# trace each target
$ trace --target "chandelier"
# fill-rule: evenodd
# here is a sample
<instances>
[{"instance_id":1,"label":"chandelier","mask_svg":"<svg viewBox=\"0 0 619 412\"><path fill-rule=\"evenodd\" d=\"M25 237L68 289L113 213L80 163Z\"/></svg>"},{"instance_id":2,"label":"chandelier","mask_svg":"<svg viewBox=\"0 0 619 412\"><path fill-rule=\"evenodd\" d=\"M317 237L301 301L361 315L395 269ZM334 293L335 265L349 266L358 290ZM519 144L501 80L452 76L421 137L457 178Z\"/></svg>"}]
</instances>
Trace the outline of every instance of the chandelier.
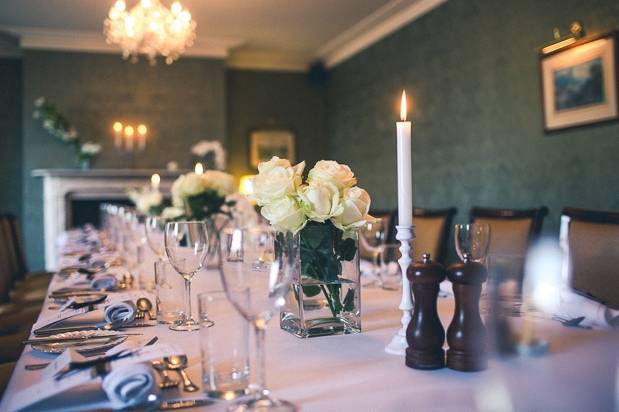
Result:
<instances>
[{"instance_id":1,"label":"chandelier","mask_svg":"<svg viewBox=\"0 0 619 412\"><path fill-rule=\"evenodd\" d=\"M137 62L138 54L146 54L151 64L155 64L157 55L162 55L168 65L178 58L186 49L194 43L196 23L192 20L190 12L182 6L180 2L175 1L168 10L159 0L140 0L132 9L128 10L125 0L117 0L110 9L108 15L104 22L104 33L108 44L118 45L122 50L123 59L129 59L133 62Z\"/></svg>"}]
</instances>

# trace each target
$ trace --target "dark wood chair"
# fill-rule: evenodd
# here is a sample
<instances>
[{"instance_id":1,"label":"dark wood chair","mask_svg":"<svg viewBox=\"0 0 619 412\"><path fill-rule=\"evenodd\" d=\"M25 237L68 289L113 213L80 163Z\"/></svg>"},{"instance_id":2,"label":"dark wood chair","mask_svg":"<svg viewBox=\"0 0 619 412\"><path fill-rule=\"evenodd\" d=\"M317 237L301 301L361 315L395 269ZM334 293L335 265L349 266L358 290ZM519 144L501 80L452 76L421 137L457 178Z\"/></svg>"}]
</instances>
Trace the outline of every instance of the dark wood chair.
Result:
<instances>
[{"instance_id":1,"label":"dark wood chair","mask_svg":"<svg viewBox=\"0 0 619 412\"><path fill-rule=\"evenodd\" d=\"M566 257L563 271L564 281L575 290L614 309L619 309L619 212L600 211L570 208L564 208L562 212L560 236L560 241Z\"/></svg>"},{"instance_id":2,"label":"dark wood chair","mask_svg":"<svg viewBox=\"0 0 619 412\"><path fill-rule=\"evenodd\" d=\"M520 282L524 273L525 258L529 247L541 232L544 218L548 213L548 207L543 206L532 209L505 209L478 207L473 207L470 212L470 223L487 223L490 227L490 242L488 250L488 266L491 276L496 276L504 280L510 278Z\"/></svg>"},{"instance_id":3,"label":"dark wood chair","mask_svg":"<svg viewBox=\"0 0 619 412\"><path fill-rule=\"evenodd\" d=\"M429 253L434 261L445 263L449 241L449 235L452 224L453 218L457 212L456 208L452 207L443 209L436 209L414 208L413 213L413 217L415 228L415 238L412 245L414 261L419 261L424 253ZM400 258L399 246L399 242L395 239L396 231L395 227L397 223L397 210L394 213L394 222L391 252L390 260L396 260Z\"/></svg>"},{"instance_id":4,"label":"dark wood chair","mask_svg":"<svg viewBox=\"0 0 619 412\"><path fill-rule=\"evenodd\" d=\"M454 217L457 212L455 207L443 209L431 209L415 208L413 212L415 228L415 238L413 242L413 253L414 261L419 261L424 253L430 253L434 261L444 263L447 255L447 251L450 239L449 235Z\"/></svg>"},{"instance_id":5,"label":"dark wood chair","mask_svg":"<svg viewBox=\"0 0 619 412\"><path fill-rule=\"evenodd\" d=\"M530 242L540 235L544 218L548 213L548 208L544 206L533 209L501 209L478 207L473 207L470 212L470 223L489 223L491 230L491 239L490 243L489 254L516 255L522 256L526 255Z\"/></svg>"}]
</instances>

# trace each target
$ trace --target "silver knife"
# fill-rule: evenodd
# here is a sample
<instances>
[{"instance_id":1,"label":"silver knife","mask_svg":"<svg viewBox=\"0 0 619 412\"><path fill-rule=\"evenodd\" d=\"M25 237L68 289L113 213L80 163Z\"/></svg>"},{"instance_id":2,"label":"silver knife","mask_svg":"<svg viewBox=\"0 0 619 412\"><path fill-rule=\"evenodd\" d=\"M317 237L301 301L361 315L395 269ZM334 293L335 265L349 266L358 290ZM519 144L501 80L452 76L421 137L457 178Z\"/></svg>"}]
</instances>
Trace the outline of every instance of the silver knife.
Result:
<instances>
[{"instance_id":1,"label":"silver knife","mask_svg":"<svg viewBox=\"0 0 619 412\"><path fill-rule=\"evenodd\" d=\"M159 406L159 410L173 410L185 408L189 408L205 406L211 405L215 403L215 401L211 399L207 398L176 398L178 399L173 399L162 401Z\"/></svg>"}]
</instances>

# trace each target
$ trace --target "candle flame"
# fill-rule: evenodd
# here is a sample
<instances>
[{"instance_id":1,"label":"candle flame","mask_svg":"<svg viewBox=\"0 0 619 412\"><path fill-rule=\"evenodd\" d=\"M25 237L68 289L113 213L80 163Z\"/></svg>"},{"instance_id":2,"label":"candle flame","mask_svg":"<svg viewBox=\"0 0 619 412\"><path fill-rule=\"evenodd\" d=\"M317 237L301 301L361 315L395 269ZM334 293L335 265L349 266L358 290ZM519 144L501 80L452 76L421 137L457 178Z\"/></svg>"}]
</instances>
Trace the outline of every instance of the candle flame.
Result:
<instances>
[{"instance_id":1,"label":"candle flame","mask_svg":"<svg viewBox=\"0 0 619 412\"><path fill-rule=\"evenodd\" d=\"M134 128L131 126L126 126L124 130L125 135L130 138L133 137L134 133Z\"/></svg>"},{"instance_id":2,"label":"candle flame","mask_svg":"<svg viewBox=\"0 0 619 412\"><path fill-rule=\"evenodd\" d=\"M160 175L157 173L156 173L151 176L151 183L153 188L158 188L161 180Z\"/></svg>"},{"instance_id":3,"label":"candle flame","mask_svg":"<svg viewBox=\"0 0 619 412\"><path fill-rule=\"evenodd\" d=\"M140 124L137 128L137 130L138 134L142 136L146 135L147 131L147 127L143 124Z\"/></svg>"},{"instance_id":4,"label":"candle flame","mask_svg":"<svg viewBox=\"0 0 619 412\"><path fill-rule=\"evenodd\" d=\"M123 130L123 126L122 123L117 121L113 125L113 130L118 133L119 133Z\"/></svg>"},{"instance_id":5,"label":"candle flame","mask_svg":"<svg viewBox=\"0 0 619 412\"><path fill-rule=\"evenodd\" d=\"M196 175L201 175L205 172L204 171L202 163L198 162L199 163L196 163L194 170Z\"/></svg>"},{"instance_id":6,"label":"candle flame","mask_svg":"<svg viewBox=\"0 0 619 412\"><path fill-rule=\"evenodd\" d=\"M406 94L404 90L403 89L401 101L401 106L400 115L401 121L405 121L407 116L407 107Z\"/></svg>"}]
</instances>

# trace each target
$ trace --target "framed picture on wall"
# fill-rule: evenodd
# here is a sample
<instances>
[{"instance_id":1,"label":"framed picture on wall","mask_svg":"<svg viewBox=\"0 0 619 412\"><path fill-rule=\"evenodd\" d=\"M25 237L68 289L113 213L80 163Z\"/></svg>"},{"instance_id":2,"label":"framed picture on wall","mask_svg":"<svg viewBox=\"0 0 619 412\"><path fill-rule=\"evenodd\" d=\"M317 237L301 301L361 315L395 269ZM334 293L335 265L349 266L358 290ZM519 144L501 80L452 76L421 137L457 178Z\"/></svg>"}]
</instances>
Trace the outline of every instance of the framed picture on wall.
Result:
<instances>
[{"instance_id":1,"label":"framed picture on wall","mask_svg":"<svg viewBox=\"0 0 619 412\"><path fill-rule=\"evenodd\" d=\"M552 53L541 55L540 60L545 131L551 131L616 119L619 117L618 106L617 71L617 37L615 32L590 38L580 40L569 46Z\"/></svg>"},{"instance_id":2,"label":"framed picture on wall","mask_svg":"<svg viewBox=\"0 0 619 412\"><path fill-rule=\"evenodd\" d=\"M250 132L250 149L249 160L252 167L256 168L260 162L270 160L272 156L289 159L291 163L295 163L295 135L291 130L274 128L263 128L259 129L255 129Z\"/></svg>"}]
</instances>

